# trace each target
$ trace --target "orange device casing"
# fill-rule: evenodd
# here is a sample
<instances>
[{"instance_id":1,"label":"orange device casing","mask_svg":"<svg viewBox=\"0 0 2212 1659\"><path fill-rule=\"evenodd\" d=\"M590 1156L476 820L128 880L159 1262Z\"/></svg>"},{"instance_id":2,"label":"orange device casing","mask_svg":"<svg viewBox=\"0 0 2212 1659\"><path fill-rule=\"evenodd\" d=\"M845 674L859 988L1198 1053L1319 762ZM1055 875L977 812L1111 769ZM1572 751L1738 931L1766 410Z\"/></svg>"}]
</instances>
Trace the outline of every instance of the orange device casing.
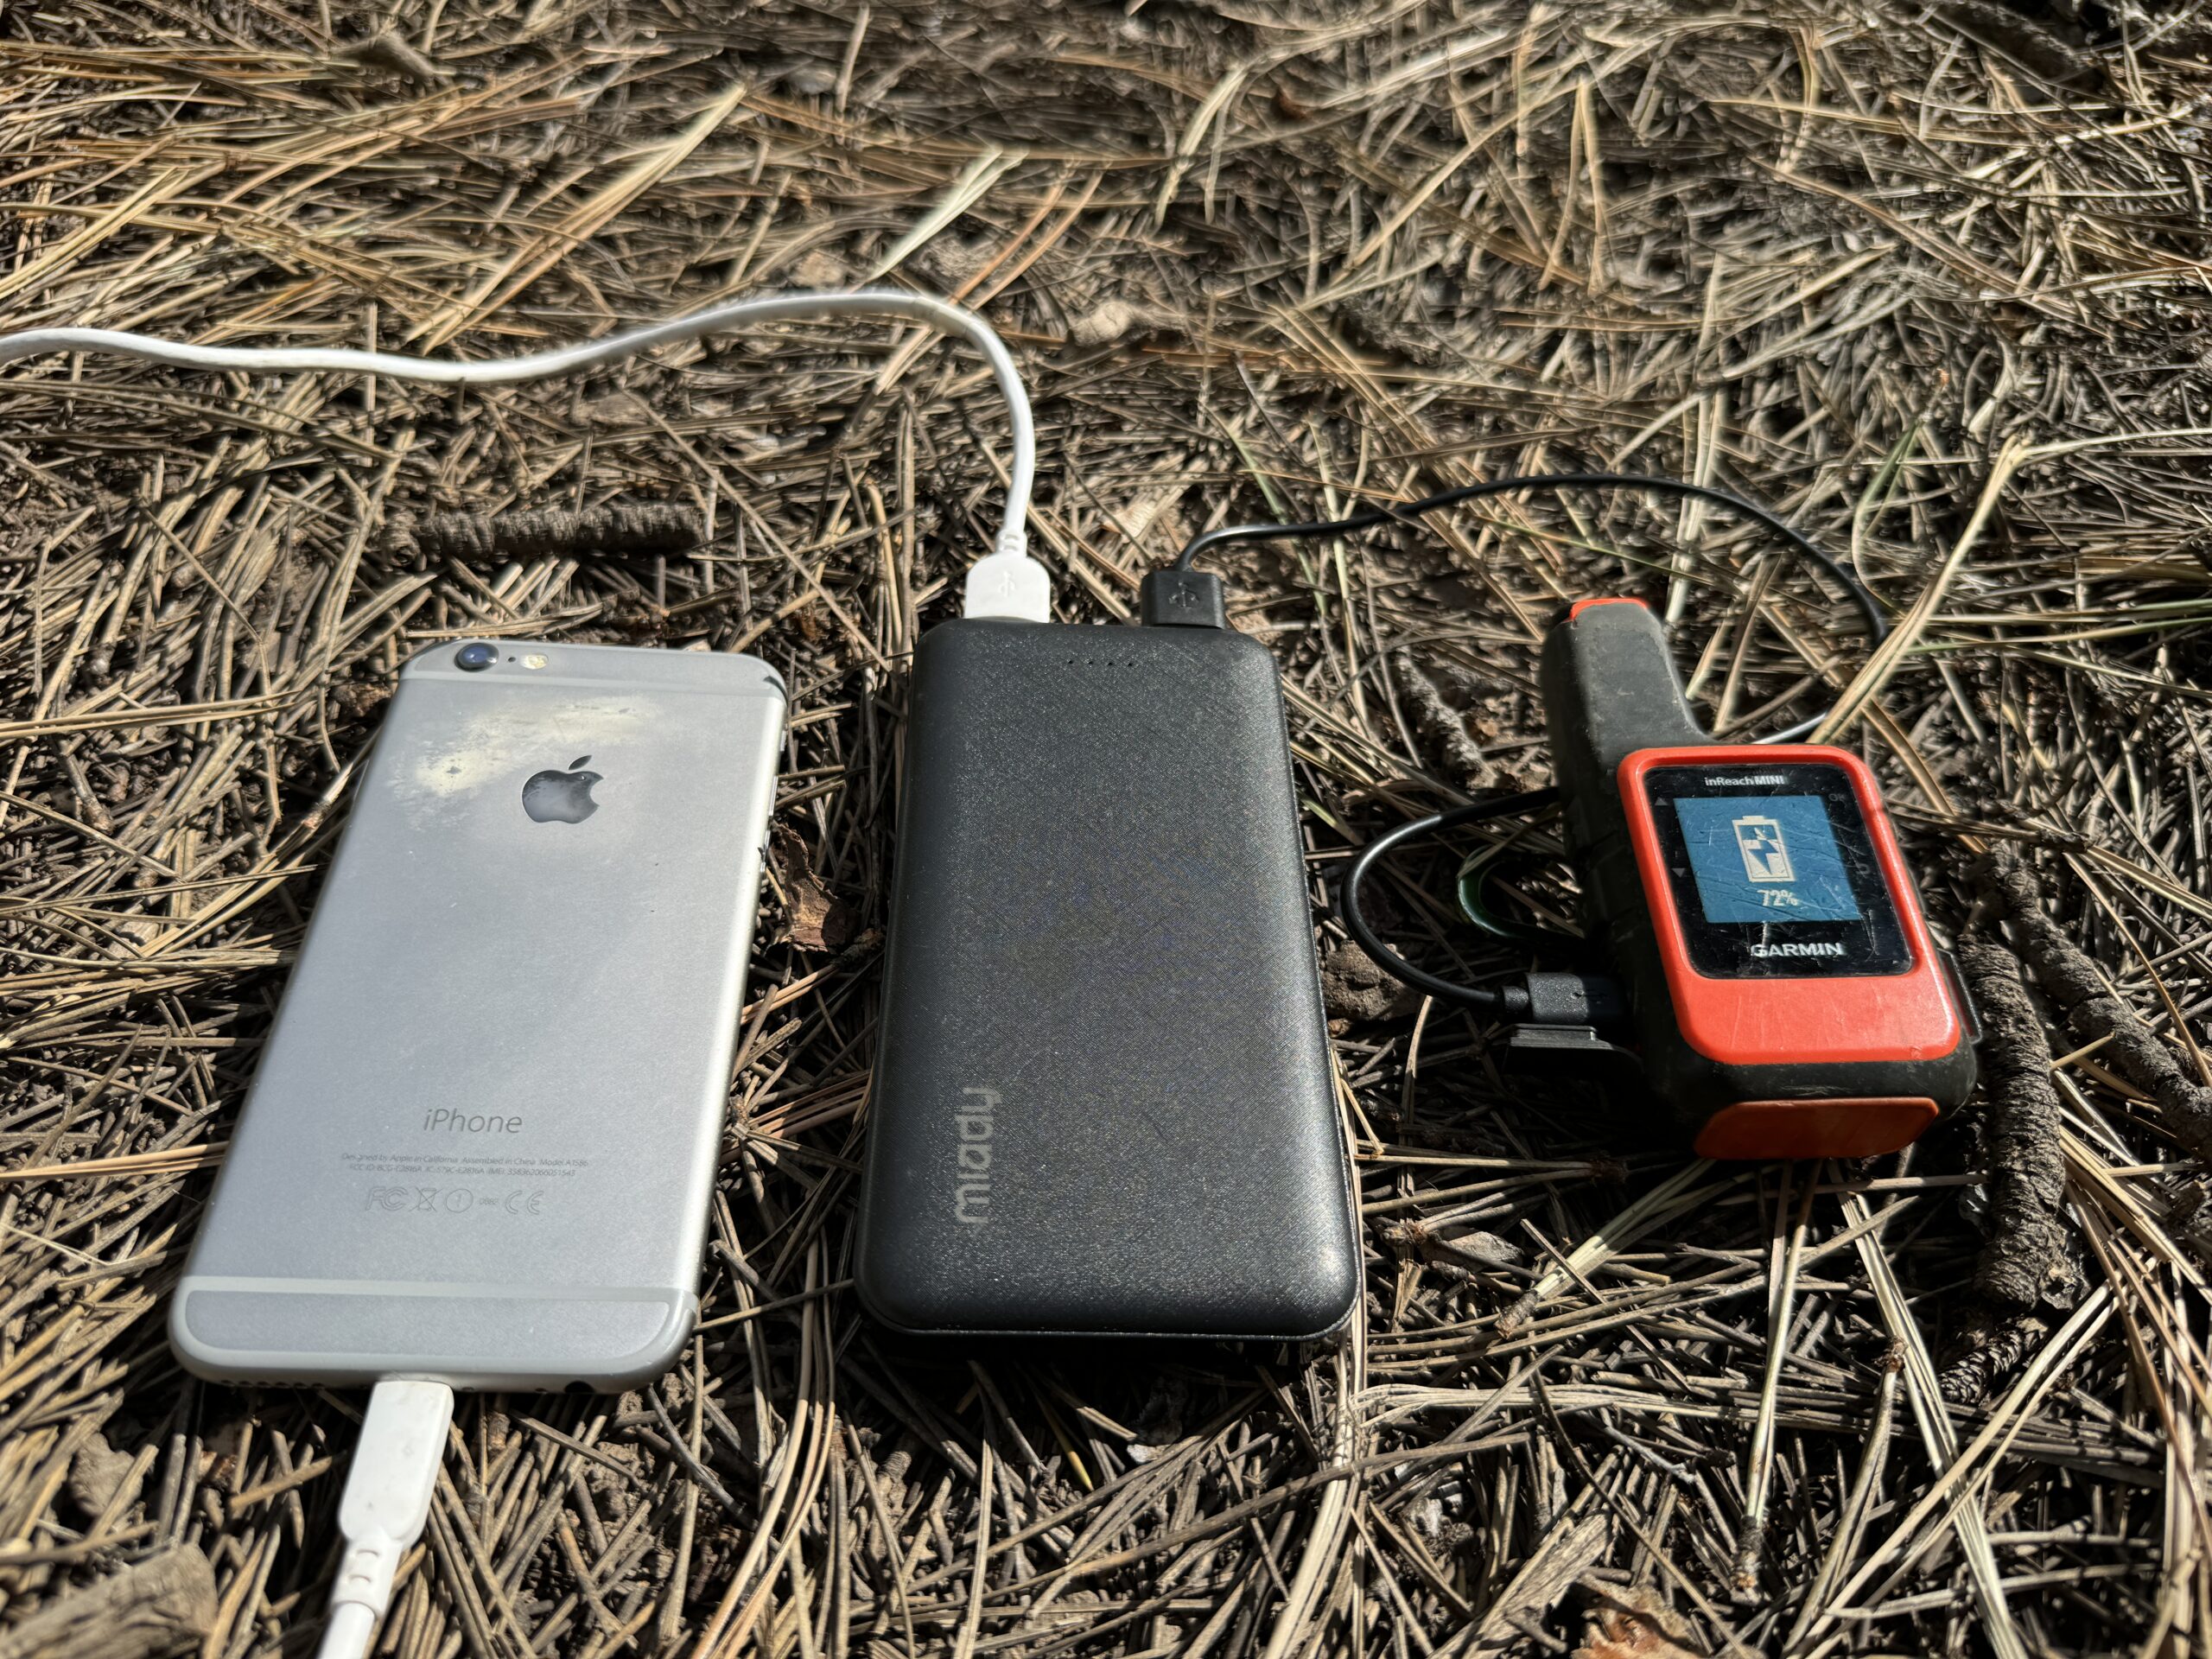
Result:
<instances>
[{"instance_id":1,"label":"orange device casing","mask_svg":"<svg viewBox=\"0 0 2212 1659\"><path fill-rule=\"evenodd\" d=\"M1947 959L1933 940L1872 775L1856 756L1827 746L1719 744L1702 733L1683 695L1658 620L1639 602L1578 603L1548 638L1540 674L1568 845L1581 881L1584 929L1621 980L1630 1008L1625 1039L1646 1081L1700 1154L1718 1158L1858 1157L1899 1148L1967 1097L1976 1076L1971 1019ZM1690 799L1771 799L1817 793L1854 899L1852 914L1730 916L1708 906L1682 809Z\"/></svg>"},{"instance_id":2,"label":"orange device casing","mask_svg":"<svg viewBox=\"0 0 2212 1659\"><path fill-rule=\"evenodd\" d=\"M1733 1065L1926 1059L1949 1054L1963 1037L1963 1026L1873 779L1863 762L1846 751L1821 746L1715 746L1642 750L1624 760L1618 774L1621 794L1680 1031L1693 1049L1713 1061ZM1644 780L1653 769L1671 765L1769 766L1794 761L1832 766L1849 778L1911 955L1911 966L1902 974L1808 978L1708 978L1693 966L1662 852Z\"/></svg>"}]
</instances>

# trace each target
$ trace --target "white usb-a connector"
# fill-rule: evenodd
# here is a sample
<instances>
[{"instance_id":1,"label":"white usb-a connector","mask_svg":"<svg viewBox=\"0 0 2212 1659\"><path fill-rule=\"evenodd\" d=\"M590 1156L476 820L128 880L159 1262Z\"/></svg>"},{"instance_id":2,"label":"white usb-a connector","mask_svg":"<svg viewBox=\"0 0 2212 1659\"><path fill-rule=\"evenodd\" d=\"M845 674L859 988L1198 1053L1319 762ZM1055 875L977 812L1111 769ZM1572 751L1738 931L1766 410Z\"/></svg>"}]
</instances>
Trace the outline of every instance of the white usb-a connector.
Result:
<instances>
[{"instance_id":1,"label":"white usb-a connector","mask_svg":"<svg viewBox=\"0 0 2212 1659\"><path fill-rule=\"evenodd\" d=\"M995 618L1044 622L1051 621L1050 582L1045 569L1020 545L1003 546L971 565L965 580L963 615L967 618Z\"/></svg>"}]
</instances>

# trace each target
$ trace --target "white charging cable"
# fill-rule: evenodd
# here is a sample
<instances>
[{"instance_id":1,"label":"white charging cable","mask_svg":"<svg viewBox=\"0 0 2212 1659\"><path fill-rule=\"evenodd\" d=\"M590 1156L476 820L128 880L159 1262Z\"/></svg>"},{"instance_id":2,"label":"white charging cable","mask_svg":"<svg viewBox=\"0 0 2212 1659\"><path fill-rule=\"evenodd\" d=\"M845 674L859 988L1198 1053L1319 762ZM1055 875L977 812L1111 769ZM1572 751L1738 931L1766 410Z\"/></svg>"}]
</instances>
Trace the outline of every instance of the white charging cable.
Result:
<instances>
[{"instance_id":1,"label":"white charging cable","mask_svg":"<svg viewBox=\"0 0 2212 1659\"><path fill-rule=\"evenodd\" d=\"M340 1528L346 1548L332 1589L329 1612L316 1659L363 1659L390 1603L400 1559L424 1529L442 1464L454 1402L453 1389L442 1382L391 1379L376 1384L353 1454L340 1509Z\"/></svg>"},{"instance_id":2,"label":"white charging cable","mask_svg":"<svg viewBox=\"0 0 2212 1659\"><path fill-rule=\"evenodd\" d=\"M51 351L118 353L183 368L262 372L330 371L454 385L508 385L584 371L656 346L746 326L783 321L854 316L916 322L965 340L984 357L1009 410L1012 449L1003 518L992 551L971 568L967 577L963 615L1050 620L1049 578L1027 551L1026 518L1035 469L1035 436L1028 400L1015 363L1001 340L977 315L947 301L889 288L793 293L747 298L587 342L513 358L469 361L338 348L275 348L200 346L128 332L83 327L41 328L0 336L0 363Z\"/></svg>"}]
</instances>

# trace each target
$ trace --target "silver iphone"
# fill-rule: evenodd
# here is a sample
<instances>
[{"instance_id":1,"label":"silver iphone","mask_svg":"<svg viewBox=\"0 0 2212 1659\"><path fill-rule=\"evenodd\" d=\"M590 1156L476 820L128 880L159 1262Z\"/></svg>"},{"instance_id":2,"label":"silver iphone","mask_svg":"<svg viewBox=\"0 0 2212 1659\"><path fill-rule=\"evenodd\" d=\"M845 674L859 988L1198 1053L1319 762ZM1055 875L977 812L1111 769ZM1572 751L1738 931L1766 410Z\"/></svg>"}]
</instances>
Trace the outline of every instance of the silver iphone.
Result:
<instances>
[{"instance_id":1,"label":"silver iphone","mask_svg":"<svg viewBox=\"0 0 2212 1659\"><path fill-rule=\"evenodd\" d=\"M757 658L710 653L483 640L439 645L403 670L171 1311L170 1338L189 1370L215 1379L353 1383L401 1375L476 1388L627 1388L664 1370L686 1338L741 1008L785 706L779 676Z\"/></svg>"}]
</instances>

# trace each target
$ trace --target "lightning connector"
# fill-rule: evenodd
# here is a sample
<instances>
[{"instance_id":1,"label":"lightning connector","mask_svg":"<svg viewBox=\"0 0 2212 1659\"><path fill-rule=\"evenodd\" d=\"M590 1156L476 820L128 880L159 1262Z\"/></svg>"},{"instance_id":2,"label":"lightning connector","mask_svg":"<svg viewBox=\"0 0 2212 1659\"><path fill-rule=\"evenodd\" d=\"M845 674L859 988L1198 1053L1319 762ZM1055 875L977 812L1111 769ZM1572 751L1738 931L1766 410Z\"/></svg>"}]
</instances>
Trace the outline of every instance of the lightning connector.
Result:
<instances>
[{"instance_id":1,"label":"lightning connector","mask_svg":"<svg viewBox=\"0 0 2212 1659\"><path fill-rule=\"evenodd\" d=\"M443 1383L393 1379L377 1383L355 1447L338 1516L346 1548L331 1594L330 1611L316 1659L362 1659L388 1606L401 1557L420 1535L427 1519L443 1455L454 1401L453 1390Z\"/></svg>"}]
</instances>

